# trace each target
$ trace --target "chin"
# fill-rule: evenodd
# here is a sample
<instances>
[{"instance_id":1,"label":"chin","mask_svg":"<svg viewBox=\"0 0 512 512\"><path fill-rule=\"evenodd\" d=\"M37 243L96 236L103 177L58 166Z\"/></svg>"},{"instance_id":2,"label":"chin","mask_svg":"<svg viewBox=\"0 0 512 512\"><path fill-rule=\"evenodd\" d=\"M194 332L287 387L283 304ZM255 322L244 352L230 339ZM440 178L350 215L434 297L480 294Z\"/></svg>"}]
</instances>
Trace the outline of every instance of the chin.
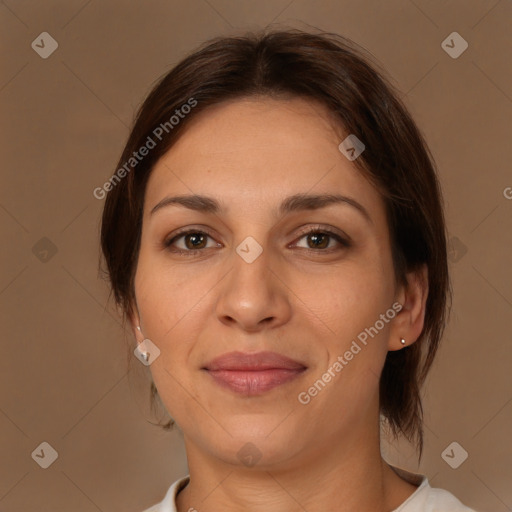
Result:
<instances>
[{"instance_id":1,"label":"chin","mask_svg":"<svg viewBox=\"0 0 512 512\"><path fill-rule=\"evenodd\" d=\"M284 431L281 434L275 431L269 436L281 420L272 425L265 425L264 432L256 434L253 429L249 431L238 430L237 432L230 432L234 435L221 444L216 444L213 450L216 456L231 464L240 465L250 468L256 466L260 469L266 468L270 468L283 463L293 457L299 450L299 445L294 435Z\"/></svg>"}]
</instances>

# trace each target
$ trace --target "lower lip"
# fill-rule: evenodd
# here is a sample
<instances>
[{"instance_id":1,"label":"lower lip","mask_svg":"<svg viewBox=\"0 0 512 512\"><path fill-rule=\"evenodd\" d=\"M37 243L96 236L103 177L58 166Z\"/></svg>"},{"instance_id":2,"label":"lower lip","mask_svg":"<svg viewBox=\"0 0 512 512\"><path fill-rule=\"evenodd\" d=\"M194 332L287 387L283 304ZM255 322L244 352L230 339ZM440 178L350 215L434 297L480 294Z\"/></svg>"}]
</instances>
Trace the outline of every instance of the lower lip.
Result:
<instances>
[{"instance_id":1,"label":"lower lip","mask_svg":"<svg viewBox=\"0 0 512 512\"><path fill-rule=\"evenodd\" d=\"M291 381L301 375L306 368L298 370L282 369L272 369L257 371L218 370L207 370L208 372L218 384L240 394L249 396L254 395L258 395Z\"/></svg>"}]
</instances>

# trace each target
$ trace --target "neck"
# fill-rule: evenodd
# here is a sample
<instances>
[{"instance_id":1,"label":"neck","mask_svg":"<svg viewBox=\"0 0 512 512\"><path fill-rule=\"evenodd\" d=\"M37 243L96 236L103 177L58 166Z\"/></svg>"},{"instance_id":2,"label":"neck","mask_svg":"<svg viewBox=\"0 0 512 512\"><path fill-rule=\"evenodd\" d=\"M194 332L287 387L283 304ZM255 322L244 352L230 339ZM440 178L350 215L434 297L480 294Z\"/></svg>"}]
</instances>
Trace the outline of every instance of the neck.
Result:
<instances>
[{"instance_id":1,"label":"neck","mask_svg":"<svg viewBox=\"0 0 512 512\"><path fill-rule=\"evenodd\" d=\"M345 436L338 432L332 439L326 438L309 449L305 449L285 463L261 466L257 464L252 468L227 463L201 451L185 437L190 477L190 482L177 496L178 512L193 510L211 512L222 510L226 512L244 511L253 512L264 510L270 512L283 512L311 510L335 510L342 512L357 510L361 512L386 512L395 509L415 491L416 487L402 480L380 456L380 433L378 421L371 424L372 428L351 428L351 436Z\"/></svg>"}]
</instances>

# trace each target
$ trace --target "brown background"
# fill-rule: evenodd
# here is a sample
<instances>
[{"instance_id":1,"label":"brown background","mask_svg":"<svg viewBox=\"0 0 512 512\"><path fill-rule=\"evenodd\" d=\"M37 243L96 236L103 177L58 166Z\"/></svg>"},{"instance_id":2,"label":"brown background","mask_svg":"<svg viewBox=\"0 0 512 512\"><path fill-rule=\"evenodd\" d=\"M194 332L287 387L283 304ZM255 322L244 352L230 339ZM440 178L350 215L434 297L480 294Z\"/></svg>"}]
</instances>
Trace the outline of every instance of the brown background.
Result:
<instances>
[{"instance_id":1,"label":"brown background","mask_svg":"<svg viewBox=\"0 0 512 512\"><path fill-rule=\"evenodd\" d=\"M91 195L113 172L136 109L156 79L199 43L213 36L260 28L270 23L306 29L311 26L345 35L367 48L390 74L427 139L440 170L452 243L451 264L455 295L453 313L438 360L425 389L426 452L419 468L409 446L383 444L388 462L428 475L433 486L445 488L477 510L502 512L512 509L512 428L511 351L512 313L512 203L502 192L512 185L512 70L512 1L404 1L266 0L114 1L84 0L50 1L6 0L0 4L1 63L0 102L2 125L0 220L3 235L0 292L2 347L0 368L0 512L73 511L138 512L161 499L171 482L188 472L180 432L166 433L147 422L159 419L148 410L146 369L132 356L128 371L126 343L134 341L122 330L116 312L107 304L107 289L97 274L99 217L104 203ZM470 44L467 50L454 60L442 49L441 42L455 30ZM467 461L453 470L440 455L455 440L470 454ZM47 469L42 469L30 455L45 440L58 452L58 459ZM51 56L43 60L30 45L45 30L60 44Z\"/></svg>"}]
</instances>

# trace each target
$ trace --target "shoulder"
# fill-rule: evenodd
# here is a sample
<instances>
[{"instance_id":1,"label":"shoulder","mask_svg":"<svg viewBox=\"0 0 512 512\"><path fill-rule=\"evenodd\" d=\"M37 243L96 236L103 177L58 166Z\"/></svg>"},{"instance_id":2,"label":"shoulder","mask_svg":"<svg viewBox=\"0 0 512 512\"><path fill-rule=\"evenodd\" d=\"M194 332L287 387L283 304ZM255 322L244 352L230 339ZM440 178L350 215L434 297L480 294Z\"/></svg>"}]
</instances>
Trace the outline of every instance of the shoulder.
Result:
<instances>
[{"instance_id":1,"label":"shoulder","mask_svg":"<svg viewBox=\"0 0 512 512\"><path fill-rule=\"evenodd\" d=\"M428 492L424 509L425 512L477 512L466 506L451 493L443 489L427 487Z\"/></svg>"},{"instance_id":2,"label":"shoulder","mask_svg":"<svg viewBox=\"0 0 512 512\"><path fill-rule=\"evenodd\" d=\"M176 497L179 492L187 485L190 479L189 475L184 477L177 480L169 487L163 500L160 502L143 511L144 512L177 512L176 505Z\"/></svg>"},{"instance_id":3,"label":"shoulder","mask_svg":"<svg viewBox=\"0 0 512 512\"><path fill-rule=\"evenodd\" d=\"M466 506L450 492L443 489L431 487L427 477L423 475L411 473L403 469L391 466L399 475L410 483L418 486L415 492L404 502L392 512L478 512Z\"/></svg>"},{"instance_id":4,"label":"shoulder","mask_svg":"<svg viewBox=\"0 0 512 512\"><path fill-rule=\"evenodd\" d=\"M401 506L393 512L477 512L466 506L452 494L448 491L438 488L432 488L426 480Z\"/></svg>"}]
</instances>

